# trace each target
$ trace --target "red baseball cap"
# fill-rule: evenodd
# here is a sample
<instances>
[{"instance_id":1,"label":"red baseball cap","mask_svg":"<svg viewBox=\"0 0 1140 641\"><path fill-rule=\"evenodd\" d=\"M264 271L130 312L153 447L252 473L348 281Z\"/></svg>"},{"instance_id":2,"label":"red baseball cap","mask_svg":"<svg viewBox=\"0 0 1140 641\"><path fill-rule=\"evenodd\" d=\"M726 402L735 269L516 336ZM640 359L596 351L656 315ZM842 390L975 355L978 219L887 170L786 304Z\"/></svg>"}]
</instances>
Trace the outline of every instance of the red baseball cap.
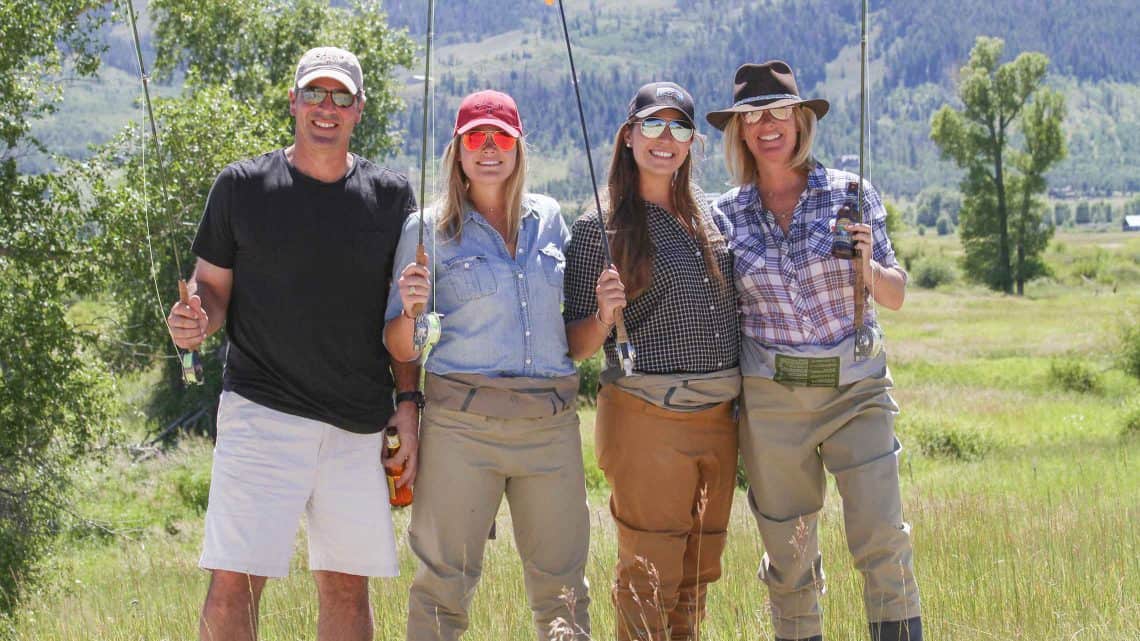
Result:
<instances>
[{"instance_id":1,"label":"red baseball cap","mask_svg":"<svg viewBox=\"0 0 1140 641\"><path fill-rule=\"evenodd\" d=\"M470 94L463 99L459 107L453 135L460 135L480 125L493 125L515 137L522 136L522 126L515 101L508 94L492 90L485 90Z\"/></svg>"}]
</instances>

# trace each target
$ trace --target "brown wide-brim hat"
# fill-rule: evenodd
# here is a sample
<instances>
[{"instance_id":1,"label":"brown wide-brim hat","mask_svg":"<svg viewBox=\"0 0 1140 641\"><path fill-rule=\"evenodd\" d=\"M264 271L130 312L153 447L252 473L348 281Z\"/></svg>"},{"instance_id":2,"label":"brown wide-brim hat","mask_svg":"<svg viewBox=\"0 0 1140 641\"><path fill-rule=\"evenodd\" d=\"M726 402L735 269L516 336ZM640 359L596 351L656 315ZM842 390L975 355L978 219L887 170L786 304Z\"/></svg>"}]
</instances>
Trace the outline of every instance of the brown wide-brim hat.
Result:
<instances>
[{"instance_id":1,"label":"brown wide-brim hat","mask_svg":"<svg viewBox=\"0 0 1140 641\"><path fill-rule=\"evenodd\" d=\"M708 113L706 118L710 125L722 131L735 114L785 106L802 105L812 110L820 119L830 110L828 101L821 99L813 99L805 100L800 97L795 77L789 65L785 61L773 60L759 64L745 64L736 69L733 96L733 106Z\"/></svg>"}]
</instances>

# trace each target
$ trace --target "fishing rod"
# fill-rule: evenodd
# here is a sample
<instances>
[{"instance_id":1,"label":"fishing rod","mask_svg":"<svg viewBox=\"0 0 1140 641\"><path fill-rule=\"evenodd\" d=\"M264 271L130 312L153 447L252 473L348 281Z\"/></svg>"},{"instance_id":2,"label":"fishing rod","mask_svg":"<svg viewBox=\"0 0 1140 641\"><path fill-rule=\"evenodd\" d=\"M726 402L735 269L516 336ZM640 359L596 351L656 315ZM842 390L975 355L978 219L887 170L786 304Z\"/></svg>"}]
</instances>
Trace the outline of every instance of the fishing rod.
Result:
<instances>
[{"instance_id":1,"label":"fishing rod","mask_svg":"<svg viewBox=\"0 0 1140 641\"><path fill-rule=\"evenodd\" d=\"M150 128L159 176L159 186L163 202L168 202L169 198L166 189L166 179L161 146L149 90L149 77L146 72L137 25L137 19L132 0L124 0L128 14ZM168 332L180 363L183 382L187 385L200 385L204 383L204 374L200 353L196 350L183 350L177 345L168 326ZM171 242L178 278L179 302L188 306L190 298L187 282L184 278L180 254L176 240L172 237ZM150 253L152 279L156 277L153 249ZM159 315L163 318L161 299L156 281L156 294L159 298ZM149 218L147 224L148 245L150 242ZM146 209L144 204L144 217Z\"/></svg>"},{"instance_id":2,"label":"fishing rod","mask_svg":"<svg viewBox=\"0 0 1140 641\"><path fill-rule=\"evenodd\" d=\"M883 338L881 330L877 327L868 327L865 322L865 309L867 302L867 295L863 270L861 265L862 257L856 254L851 261L860 263L855 267L854 290L854 319L855 334L854 357L855 361L864 361L877 357L883 351ZM864 184L865 168L864 161L866 150L865 134L867 129L866 120L867 103L866 92L867 58L867 12L868 0L861 0L860 82L859 151L857 211L857 223L864 222Z\"/></svg>"},{"instance_id":3,"label":"fishing rod","mask_svg":"<svg viewBox=\"0 0 1140 641\"><path fill-rule=\"evenodd\" d=\"M575 93L587 158L587 163L593 191L601 234L601 246L607 267L614 265L608 238L604 214L601 204L593 163L587 127L572 50L563 0L557 0L571 72L571 78ZM624 319L622 307L613 311L616 330L615 347L618 359L626 376L633 376L636 356L636 350L629 338ZM546 0L548 4L552 4L554 0Z\"/></svg>"},{"instance_id":4,"label":"fishing rod","mask_svg":"<svg viewBox=\"0 0 1140 641\"><path fill-rule=\"evenodd\" d=\"M428 137L431 90L431 53L434 36L434 0L428 0L428 14L427 18L423 108L420 165L420 191L419 232L415 263L426 268L430 264L424 241L426 200L426 181L429 135ZM435 311L435 293L433 287L431 292L433 303L431 312L425 313L425 304L419 302L410 310L414 318L413 346L420 355L421 362L425 361L431 347L439 341L442 332L441 321L442 316Z\"/></svg>"}]
</instances>

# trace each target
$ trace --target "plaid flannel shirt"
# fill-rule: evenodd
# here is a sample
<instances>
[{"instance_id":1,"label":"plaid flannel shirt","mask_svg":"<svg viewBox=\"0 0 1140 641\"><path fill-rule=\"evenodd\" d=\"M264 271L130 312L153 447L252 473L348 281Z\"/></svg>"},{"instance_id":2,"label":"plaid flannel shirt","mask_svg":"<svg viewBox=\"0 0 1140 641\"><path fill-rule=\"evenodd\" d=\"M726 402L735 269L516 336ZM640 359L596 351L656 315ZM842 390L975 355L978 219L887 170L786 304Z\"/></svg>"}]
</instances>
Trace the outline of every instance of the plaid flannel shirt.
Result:
<instances>
[{"instance_id":1,"label":"plaid flannel shirt","mask_svg":"<svg viewBox=\"0 0 1140 641\"><path fill-rule=\"evenodd\" d=\"M733 189L718 198L716 206L727 219L729 227L726 233L734 260L735 282L740 301L742 337L770 346L835 345L853 333L855 262L832 258L832 233L837 211L845 201L847 182L859 180L856 174L817 166L808 175L807 186L795 208L787 235L776 223L773 214L763 206L758 189L753 183ZM885 229L886 211L876 189L864 181L863 217L872 225L874 259L886 268L899 266ZM876 325L874 305L864 308L867 325Z\"/></svg>"}]
</instances>

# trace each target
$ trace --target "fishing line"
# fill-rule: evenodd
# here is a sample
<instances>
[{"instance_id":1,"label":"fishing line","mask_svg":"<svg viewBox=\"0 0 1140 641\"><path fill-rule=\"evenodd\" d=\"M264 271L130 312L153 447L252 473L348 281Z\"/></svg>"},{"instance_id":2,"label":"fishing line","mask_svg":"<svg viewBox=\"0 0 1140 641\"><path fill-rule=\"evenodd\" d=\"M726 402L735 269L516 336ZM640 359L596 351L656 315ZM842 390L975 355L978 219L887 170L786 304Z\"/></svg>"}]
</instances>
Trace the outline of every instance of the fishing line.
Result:
<instances>
[{"instance_id":1,"label":"fishing line","mask_svg":"<svg viewBox=\"0 0 1140 641\"><path fill-rule=\"evenodd\" d=\"M609 244L604 214L601 204L594 168L588 132L572 50L563 0L557 0L571 72L571 79L575 94L589 170L589 174L593 191L600 230L600 242L606 263L606 269L614 264ZM614 311L614 320L616 327L615 352L626 376L633 376L636 357L636 349L630 341L624 320L623 309L619 308ZM547 0L548 5L553 0Z\"/></svg>"},{"instance_id":2,"label":"fishing line","mask_svg":"<svg viewBox=\"0 0 1140 641\"><path fill-rule=\"evenodd\" d=\"M167 322L157 277L157 269L149 221L146 172L146 146L144 133L143 137L143 208L151 275L155 290L158 313L170 337L181 366L183 382L188 385L193 384L201 385L204 381L203 369L199 353L195 350L183 352L177 345ZM159 187L163 203L170 201L166 188L166 178L161 146L149 90L149 77L146 72L137 25L137 17L131 0L125 0L126 11L128 16L137 60L137 64L153 143L155 160L159 175ZM189 295L186 282L183 278L182 265L176 239L172 237L171 242L178 278L179 297L182 304L189 305ZM178 221L174 219L176 229Z\"/></svg>"}]
</instances>

